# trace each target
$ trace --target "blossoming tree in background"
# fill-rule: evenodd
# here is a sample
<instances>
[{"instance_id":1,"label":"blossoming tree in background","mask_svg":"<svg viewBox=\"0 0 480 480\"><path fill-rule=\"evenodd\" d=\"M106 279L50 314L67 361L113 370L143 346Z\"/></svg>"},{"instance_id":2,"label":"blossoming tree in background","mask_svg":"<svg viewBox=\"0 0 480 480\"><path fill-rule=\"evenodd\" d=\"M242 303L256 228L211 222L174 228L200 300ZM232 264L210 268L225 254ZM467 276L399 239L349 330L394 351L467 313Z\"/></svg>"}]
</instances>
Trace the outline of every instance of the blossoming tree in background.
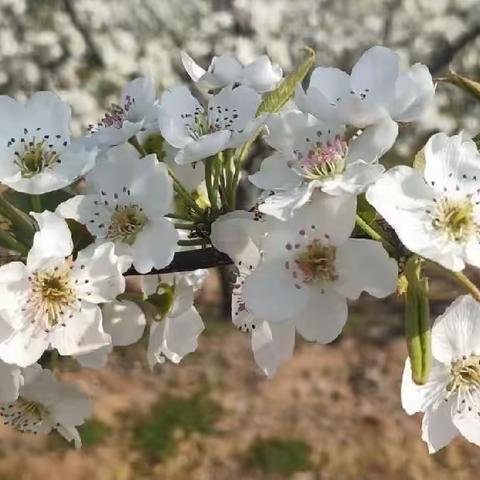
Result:
<instances>
[{"instance_id":1,"label":"blossoming tree in background","mask_svg":"<svg viewBox=\"0 0 480 480\"><path fill-rule=\"evenodd\" d=\"M348 74L334 67L315 66L315 52L307 47L305 60L287 76L264 55L246 66L229 54L216 57L206 69L183 51L182 61L196 88L192 91L184 86L171 87L158 96L152 78L137 78L125 86L118 102L83 137L70 137L70 107L52 92L38 92L22 103L7 96L0 96L0 181L5 187L0 197L0 244L5 252L0 270L0 413L7 424L22 432L45 433L55 430L77 446L82 444L76 428L89 416L90 402L77 387L62 383L55 375L56 364L68 355L85 368L102 368L114 347L136 343L148 332L147 362L152 369L168 360L176 364L195 349L204 324L195 306L195 293L205 276L205 268L232 264L236 277L232 290L232 323L251 336L252 353L260 369L270 378L293 356L296 333L311 342L329 343L339 336L348 319L348 300L355 302L363 291L380 299L396 293L405 297L406 334L409 353L402 381L402 403L407 413L423 412L422 436L433 453L459 434L480 446L480 292L463 272L466 265L480 266L480 158L475 141L459 135L434 134L412 162L386 170L381 159L395 144L401 124L416 122L434 100L435 85L427 68L418 63L402 71L397 53L378 45L366 51ZM425 265L437 264L465 288L467 294L457 299L431 326ZM242 170L253 143L262 138L273 150L247 179ZM247 182L257 187L257 200L246 206L237 200L239 185ZM454 74L446 79L479 97L480 87L474 82Z\"/></svg>"}]
</instances>

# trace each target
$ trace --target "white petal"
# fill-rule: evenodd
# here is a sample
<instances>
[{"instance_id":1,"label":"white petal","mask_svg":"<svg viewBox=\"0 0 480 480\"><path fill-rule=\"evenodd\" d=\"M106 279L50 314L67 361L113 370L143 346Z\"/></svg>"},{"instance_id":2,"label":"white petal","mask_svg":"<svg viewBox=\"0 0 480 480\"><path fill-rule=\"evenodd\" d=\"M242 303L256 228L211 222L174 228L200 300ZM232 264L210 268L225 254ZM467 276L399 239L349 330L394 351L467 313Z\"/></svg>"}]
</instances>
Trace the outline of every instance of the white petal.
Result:
<instances>
[{"instance_id":1,"label":"white petal","mask_svg":"<svg viewBox=\"0 0 480 480\"><path fill-rule=\"evenodd\" d=\"M274 153L274 154L264 159L262 163L259 171L249 176L249 180L257 187L266 190L289 190L298 187L302 181L301 177L297 174L287 165L290 158L285 156L280 153Z\"/></svg>"},{"instance_id":2,"label":"white petal","mask_svg":"<svg viewBox=\"0 0 480 480\"><path fill-rule=\"evenodd\" d=\"M105 367L108 361L109 356L113 350L113 345L106 345L97 349L87 353L74 355L75 360L79 363L81 367L85 368L98 369Z\"/></svg>"},{"instance_id":3,"label":"white petal","mask_svg":"<svg viewBox=\"0 0 480 480\"><path fill-rule=\"evenodd\" d=\"M236 58L228 54L224 54L213 58L207 72L199 81L199 85L204 88L220 88L232 84L241 78L243 68Z\"/></svg>"},{"instance_id":4,"label":"white petal","mask_svg":"<svg viewBox=\"0 0 480 480\"><path fill-rule=\"evenodd\" d=\"M470 411L468 409L464 409L460 415L458 412L453 415L453 422L455 426L463 437L465 437L468 441L480 446L480 417L478 413L478 408Z\"/></svg>"},{"instance_id":5,"label":"white petal","mask_svg":"<svg viewBox=\"0 0 480 480\"><path fill-rule=\"evenodd\" d=\"M337 68L325 67L318 67L313 70L310 80L309 88L315 88L321 93L330 104L334 105L342 98L350 92L350 76Z\"/></svg>"},{"instance_id":6,"label":"white petal","mask_svg":"<svg viewBox=\"0 0 480 480\"><path fill-rule=\"evenodd\" d=\"M361 292L365 291L378 298L382 298L395 292L397 284L398 270L396 261L390 258L380 242L363 239L349 239L342 245L337 247L335 265L338 279L333 282L333 288L349 299L358 299Z\"/></svg>"},{"instance_id":7,"label":"white petal","mask_svg":"<svg viewBox=\"0 0 480 480\"><path fill-rule=\"evenodd\" d=\"M158 115L159 127L164 138L173 146L177 148L182 148L192 141L188 128L194 121L196 111L203 111L203 109L198 101L190 92L187 87L180 86L166 90L161 97Z\"/></svg>"},{"instance_id":8,"label":"white petal","mask_svg":"<svg viewBox=\"0 0 480 480\"><path fill-rule=\"evenodd\" d=\"M330 288L322 288L317 285L313 285L310 289L308 302L304 308L295 316L295 324L298 332L307 340L326 344L332 342L341 332L346 322L348 314L348 308L345 298Z\"/></svg>"},{"instance_id":9,"label":"white petal","mask_svg":"<svg viewBox=\"0 0 480 480\"><path fill-rule=\"evenodd\" d=\"M202 76L206 73L206 70L201 67L194 61L192 57L189 56L187 52L181 50L181 57L182 63L186 71L190 77L194 82L198 82Z\"/></svg>"},{"instance_id":10,"label":"white petal","mask_svg":"<svg viewBox=\"0 0 480 480\"><path fill-rule=\"evenodd\" d=\"M15 401L18 397L20 387L23 383L23 379L20 368L15 365L10 365L0 361L0 403L10 403Z\"/></svg>"},{"instance_id":11,"label":"white petal","mask_svg":"<svg viewBox=\"0 0 480 480\"><path fill-rule=\"evenodd\" d=\"M221 130L213 133L202 136L199 140L193 141L187 144L179 151L175 157L175 160L178 164L183 165L199 161L207 158L227 148L228 143L233 133L227 130Z\"/></svg>"},{"instance_id":12,"label":"white petal","mask_svg":"<svg viewBox=\"0 0 480 480\"><path fill-rule=\"evenodd\" d=\"M103 325L105 332L111 336L113 345L118 346L124 346L132 344L136 342L142 337L146 323L146 318L141 308L133 302L129 301L115 301L102 306Z\"/></svg>"},{"instance_id":13,"label":"white petal","mask_svg":"<svg viewBox=\"0 0 480 480\"><path fill-rule=\"evenodd\" d=\"M114 252L114 243L108 242L93 248L88 248L80 251L74 264L70 275L75 283L76 292L86 301L92 303L106 303L112 301L115 297L123 292L125 288L125 280L121 273L117 256Z\"/></svg>"},{"instance_id":14,"label":"white petal","mask_svg":"<svg viewBox=\"0 0 480 480\"><path fill-rule=\"evenodd\" d=\"M397 79L395 86L395 92L393 101L390 107L390 115L395 121L404 122L410 122L418 120L422 115L429 104L433 101L435 90L431 74L426 66L418 63L410 68L407 72L401 74Z\"/></svg>"},{"instance_id":15,"label":"white petal","mask_svg":"<svg viewBox=\"0 0 480 480\"><path fill-rule=\"evenodd\" d=\"M273 378L281 365L286 362L292 357L295 343L295 327L293 323L288 321L271 323L265 322L260 322L252 333L252 350L254 354L255 361L263 371L269 378Z\"/></svg>"},{"instance_id":16,"label":"white petal","mask_svg":"<svg viewBox=\"0 0 480 480\"><path fill-rule=\"evenodd\" d=\"M32 271L40 268L52 259L61 259L70 255L73 249L73 245L70 231L64 219L54 213L47 211L40 213L30 213L35 219L39 227L39 231L35 233L32 247L29 252L27 258L27 268Z\"/></svg>"},{"instance_id":17,"label":"white petal","mask_svg":"<svg viewBox=\"0 0 480 480\"><path fill-rule=\"evenodd\" d=\"M443 363L447 364L460 359L464 356L476 355L480 355L480 303L475 300L469 295L464 295L456 299L446 310L442 315L437 318L432 329L432 353L435 358Z\"/></svg>"},{"instance_id":18,"label":"white petal","mask_svg":"<svg viewBox=\"0 0 480 480\"><path fill-rule=\"evenodd\" d=\"M312 191L309 184L304 184L286 191L279 191L272 195L266 198L264 202L259 207L259 211L268 215L270 215L280 220L288 220L292 218L295 212L306 204L310 200Z\"/></svg>"},{"instance_id":19,"label":"white petal","mask_svg":"<svg viewBox=\"0 0 480 480\"><path fill-rule=\"evenodd\" d=\"M156 218L151 220L145 225L143 229L136 237L130 251L133 258L133 264L136 270L140 273L147 273L154 268L162 268L168 265L172 260L177 249L178 233L171 222L164 218Z\"/></svg>"},{"instance_id":20,"label":"white petal","mask_svg":"<svg viewBox=\"0 0 480 480\"><path fill-rule=\"evenodd\" d=\"M368 127L357 137L349 143L347 162L352 162L356 160L362 160L368 162L379 159L393 146L398 134L398 127L397 123L388 118L373 125Z\"/></svg>"},{"instance_id":21,"label":"white petal","mask_svg":"<svg viewBox=\"0 0 480 480\"><path fill-rule=\"evenodd\" d=\"M428 445L429 453L434 453L446 446L458 435L458 431L452 422L451 413L451 407L450 402L442 402L436 410L430 409L424 415L422 423L422 438Z\"/></svg>"},{"instance_id":22,"label":"white petal","mask_svg":"<svg viewBox=\"0 0 480 480\"><path fill-rule=\"evenodd\" d=\"M281 79L283 74L282 70L279 65L271 63L270 59L266 55L262 55L244 68L240 80L242 84L248 86L261 93L273 90Z\"/></svg>"},{"instance_id":23,"label":"white petal","mask_svg":"<svg viewBox=\"0 0 480 480\"><path fill-rule=\"evenodd\" d=\"M374 46L367 50L361 57L353 68L351 75L351 87L356 94L366 93L367 98L372 97L378 102L386 102L392 94L396 80L399 74L399 59L398 54L388 48L380 46Z\"/></svg>"},{"instance_id":24,"label":"white petal","mask_svg":"<svg viewBox=\"0 0 480 480\"><path fill-rule=\"evenodd\" d=\"M130 98L131 105L128 111L127 116L128 120L132 122L139 122L148 117L152 110L156 95L154 83L152 77L139 77L127 83L124 88L122 94L122 104L126 104Z\"/></svg>"},{"instance_id":25,"label":"white petal","mask_svg":"<svg viewBox=\"0 0 480 480\"><path fill-rule=\"evenodd\" d=\"M263 138L269 145L275 149L288 154L293 150L293 139L297 132L308 126L311 121L308 115L297 110L290 110L272 114L268 119L267 124L268 134L263 137Z\"/></svg>"},{"instance_id":26,"label":"white petal","mask_svg":"<svg viewBox=\"0 0 480 480\"><path fill-rule=\"evenodd\" d=\"M67 321L65 326L58 325L51 331L50 338L52 347L57 349L60 355L75 355L97 350L99 348L111 343L111 339L109 335L104 332L102 326L102 318L99 306L82 303L81 310L72 318Z\"/></svg>"},{"instance_id":27,"label":"white petal","mask_svg":"<svg viewBox=\"0 0 480 480\"><path fill-rule=\"evenodd\" d=\"M284 262L281 259L278 261L263 262L246 280L242 292L248 310L257 317L273 322L284 320L290 318L298 312L306 303L308 299L308 290L304 285L297 284L290 271L285 268Z\"/></svg>"}]
</instances>

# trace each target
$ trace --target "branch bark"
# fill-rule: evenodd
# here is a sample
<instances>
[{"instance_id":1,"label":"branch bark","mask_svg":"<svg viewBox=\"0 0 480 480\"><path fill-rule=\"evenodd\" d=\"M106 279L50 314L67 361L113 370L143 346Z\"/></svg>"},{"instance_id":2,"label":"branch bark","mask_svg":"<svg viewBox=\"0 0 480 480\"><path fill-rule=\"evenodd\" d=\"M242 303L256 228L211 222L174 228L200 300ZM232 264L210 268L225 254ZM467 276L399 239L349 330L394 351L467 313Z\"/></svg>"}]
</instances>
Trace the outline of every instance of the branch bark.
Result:
<instances>
[{"instance_id":1,"label":"branch bark","mask_svg":"<svg viewBox=\"0 0 480 480\"><path fill-rule=\"evenodd\" d=\"M191 271L198 269L210 268L215 267L229 265L233 264L232 260L225 254L213 248L202 248L204 249L189 250L176 253L172 262L166 267L162 269L154 269L149 272L149 274L161 274L178 272ZM137 275L143 275L139 273L132 267L124 274L128 276Z\"/></svg>"}]
</instances>

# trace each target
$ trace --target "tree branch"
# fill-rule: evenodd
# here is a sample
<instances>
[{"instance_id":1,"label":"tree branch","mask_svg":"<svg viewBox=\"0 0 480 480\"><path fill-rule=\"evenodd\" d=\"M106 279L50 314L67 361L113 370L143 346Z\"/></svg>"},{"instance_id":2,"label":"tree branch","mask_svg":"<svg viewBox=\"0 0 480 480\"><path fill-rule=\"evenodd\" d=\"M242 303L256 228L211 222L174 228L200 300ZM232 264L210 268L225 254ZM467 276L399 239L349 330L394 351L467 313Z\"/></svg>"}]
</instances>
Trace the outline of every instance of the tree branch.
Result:
<instances>
[{"instance_id":1,"label":"tree branch","mask_svg":"<svg viewBox=\"0 0 480 480\"><path fill-rule=\"evenodd\" d=\"M173 261L166 267L162 269L154 269L149 272L149 274L161 274L178 272L191 271L199 269L209 268L233 264L232 260L225 254L212 247L211 248L207 248L177 252L174 257ZM124 274L128 276L137 275L141 275L132 267Z\"/></svg>"},{"instance_id":2,"label":"tree branch","mask_svg":"<svg viewBox=\"0 0 480 480\"><path fill-rule=\"evenodd\" d=\"M480 24L476 25L470 30L464 33L453 42L445 46L445 48L439 49L432 59L429 63L429 69L434 76L450 64L456 54L466 46L480 36Z\"/></svg>"}]
</instances>

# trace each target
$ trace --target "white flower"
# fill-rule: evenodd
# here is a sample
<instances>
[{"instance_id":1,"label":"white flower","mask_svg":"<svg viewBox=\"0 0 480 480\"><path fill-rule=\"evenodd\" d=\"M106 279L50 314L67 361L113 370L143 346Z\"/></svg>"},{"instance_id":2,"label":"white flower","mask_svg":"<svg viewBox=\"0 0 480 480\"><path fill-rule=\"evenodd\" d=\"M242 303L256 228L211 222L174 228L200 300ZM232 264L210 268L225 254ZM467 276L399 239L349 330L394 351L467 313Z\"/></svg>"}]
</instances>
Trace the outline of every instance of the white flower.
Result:
<instances>
[{"instance_id":1,"label":"white flower","mask_svg":"<svg viewBox=\"0 0 480 480\"><path fill-rule=\"evenodd\" d=\"M466 263L480 267L480 245L479 241L480 215L480 157L473 141L463 139L461 135L449 137L441 133L432 136L425 147L425 168L424 173L406 166L393 167L375 184L367 190L367 199L395 230L400 240L409 250L438 263L451 270L458 271L464 269Z\"/></svg>"},{"instance_id":2,"label":"white flower","mask_svg":"<svg viewBox=\"0 0 480 480\"><path fill-rule=\"evenodd\" d=\"M8 364L0 361L0 403L6 403L15 401L18 397L20 387L23 383L23 378L21 370L17 365Z\"/></svg>"},{"instance_id":3,"label":"white flower","mask_svg":"<svg viewBox=\"0 0 480 480\"><path fill-rule=\"evenodd\" d=\"M295 103L304 111L312 114L321 119L332 120L360 127L371 125L387 117L398 122L409 122L417 120L433 98L435 89L430 72L426 66L417 63L404 73L400 73L398 54L385 47L375 46L366 51L353 68L350 75L336 68L317 67L312 73L308 90L304 92L299 86L295 96Z\"/></svg>"},{"instance_id":4,"label":"white flower","mask_svg":"<svg viewBox=\"0 0 480 480\"><path fill-rule=\"evenodd\" d=\"M182 51L181 56L182 62L186 71L193 81L197 83L201 88L212 89L222 88L231 85L244 85L250 87L260 93L273 90L282 78L283 74L282 70L279 65L271 63L270 59L265 55L260 56L256 60L245 66L241 65L239 61L234 57L228 54L224 54L218 57L213 57L207 71L198 65L186 52Z\"/></svg>"},{"instance_id":5,"label":"white flower","mask_svg":"<svg viewBox=\"0 0 480 480\"><path fill-rule=\"evenodd\" d=\"M270 322L294 321L296 328L305 339L325 343L331 342L339 335L347 319L347 299L357 299L363 290L377 297L385 297L395 291L397 278L396 261L390 259L380 243L370 240L349 238L355 223L355 197L345 195L336 197L317 194L309 204L299 209L291 220L285 222L271 218L267 218L267 233L262 242L262 261L246 279L242 292L246 307L251 314Z\"/></svg>"},{"instance_id":6,"label":"white flower","mask_svg":"<svg viewBox=\"0 0 480 480\"><path fill-rule=\"evenodd\" d=\"M179 150L175 157L175 161L179 164L185 164L204 159L226 149L239 147L253 135L265 121L266 115L255 116L258 107L261 99L258 93L246 86L233 87L226 87L217 94L211 97L206 111L186 87L181 86L166 90L160 101L158 121L161 132L167 142Z\"/></svg>"},{"instance_id":7,"label":"white flower","mask_svg":"<svg viewBox=\"0 0 480 480\"><path fill-rule=\"evenodd\" d=\"M71 112L69 105L60 100L58 96L51 92L37 92L23 104L7 96L0 96L0 181L15 190L32 194L41 194L66 187L95 166L96 148L87 149L85 143L80 141L71 141L69 127Z\"/></svg>"},{"instance_id":8,"label":"white flower","mask_svg":"<svg viewBox=\"0 0 480 480\"><path fill-rule=\"evenodd\" d=\"M115 244L116 255L127 255L132 257L134 266L139 273L147 273L153 268L162 268L170 263L175 253L178 235L172 223L163 216L171 210L173 198L173 186L165 164L158 162L154 154L141 158L133 146L125 144L109 149L105 157L87 178L87 186L86 195L76 196L59 205L57 212L66 218L72 218L85 225L92 235L96 237L98 243L111 242Z\"/></svg>"},{"instance_id":9,"label":"white flower","mask_svg":"<svg viewBox=\"0 0 480 480\"><path fill-rule=\"evenodd\" d=\"M188 354L195 351L198 346L198 337L204 329L204 324L198 312L193 304L194 298L194 285L190 277L182 274L168 274L164 275L144 277L144 291L152 303L159 302L165 310L158 319L151 323L149 333L149 342L147 350L147 359L151 370L158 363L164 363L166 358L174 363L178 363Z\"/></svg>"},{"instance_id":10,"label":"white flower","mask_svg":"<svg viewBox=\"0 0 480 480\"><path fill-rule=\"evenodd\" d=\"M89 126L90 134L88 138L92 143L103 149L127 142L132 137L147 129L156 122L158 103L156 96L155 87L153 81L150 77L140 77L126 84L122 92L120 105L113 104L109 110L98 124Z\"/></svg>"},{"instance_id":11,"label":"white flower","mask_svg":"<svg viewBox=\"0 0 480 480\"><path fill-rule=\"evenodd\" d=\"M24 384L20 386L18 399L10 402L2 403L0 407L0 414L3 418L5 424L9 425L19 432L25 432L37 434L48 434L54 429L68 441L74 441L76 449L81 447L81 438L75 426L83 424L86 419L91 416L92 410L90 400L76 386L59 382L51 371L42 369L39 365L34 365L23 370Z\"/></svg>"},{"instance_id":12,"label":"white flower","mask_svg":"<svg viewBox=\"0 0 480 480\"><path fill-rule=\"evenodd\" d=\"M420 386L413 382L410 362L407 358L402 381L402 404L408 415L423 411L422 438L428 445L429 452L433 453L444 447L455 437L460 434L473 443L480 446L480 304L471 297L466 295L458 298L448 307L444 314L437 318L432 329L432 369L427 383Z\"/></svg>"},{"instance_id":13,"label":"white flower","mask_svg":"<svg viewBox=\"0 0 480 480\"><path fill-rule=\"evenodd\" d=\"M142 310L136 303L126 300L121 301L114 301L101 306L103 327L105 332L111 337L111 343L103 346L93 351L75 356L76 359L82 367L91 368L101 368L105 366L107 362L109 354L113 351L113 346L126 346L135 343L141 339L146 325L146 317ZM88 331L86 336L88 341Z\"/></svg>"},{"instance_id":14,"label":"white flower","mask_svg":"<svg viewBox=\"0 0 480 480\"><path fill-rule=\"evenodd\" d=\"M3 361L24 367L35 363L47 348L56 348L61 355L72 355L93 350L110 343L110 338L101 327L101 313L98 304L110 302L124 290L125 283L117 262L118 258L114 253L114 245L110 242L97 247L80 251L74 261L72 257L73 245L69 229L65 221L53 213L46 211L40 214L32 214L39 225L39 231L35 234L33 245L28 254L26 265L20 262L12 262L0 268L0 293L2 300L0 311L1 326L0 331L0 357ZM90 326L95 323L97 327L93 333ZM84 338L88 331L88 343Z\"/></svg>"},{"instance_id":15,"label":"white flower","mask_svg":"<svg viewBox=\"0 0 480 480\"><path fill-rule=\"evenodd\" d=\"M259 188L275 192L258 208L263 212L283 220L290 218L296 210L309 201L313 192L318 189L332 195L351 194L359 194L385 170L378 160L392 146L397 136L398 128L397 124L388 118L366 129L356 137L349 139L345 138L345 127L332 122L318 120L307 114L293 110L270 117L268 125L269 133L265 138L268 144L278 151L264 160L259 171L249 177L250 181Z\"/></svg>"}]
</instances>

